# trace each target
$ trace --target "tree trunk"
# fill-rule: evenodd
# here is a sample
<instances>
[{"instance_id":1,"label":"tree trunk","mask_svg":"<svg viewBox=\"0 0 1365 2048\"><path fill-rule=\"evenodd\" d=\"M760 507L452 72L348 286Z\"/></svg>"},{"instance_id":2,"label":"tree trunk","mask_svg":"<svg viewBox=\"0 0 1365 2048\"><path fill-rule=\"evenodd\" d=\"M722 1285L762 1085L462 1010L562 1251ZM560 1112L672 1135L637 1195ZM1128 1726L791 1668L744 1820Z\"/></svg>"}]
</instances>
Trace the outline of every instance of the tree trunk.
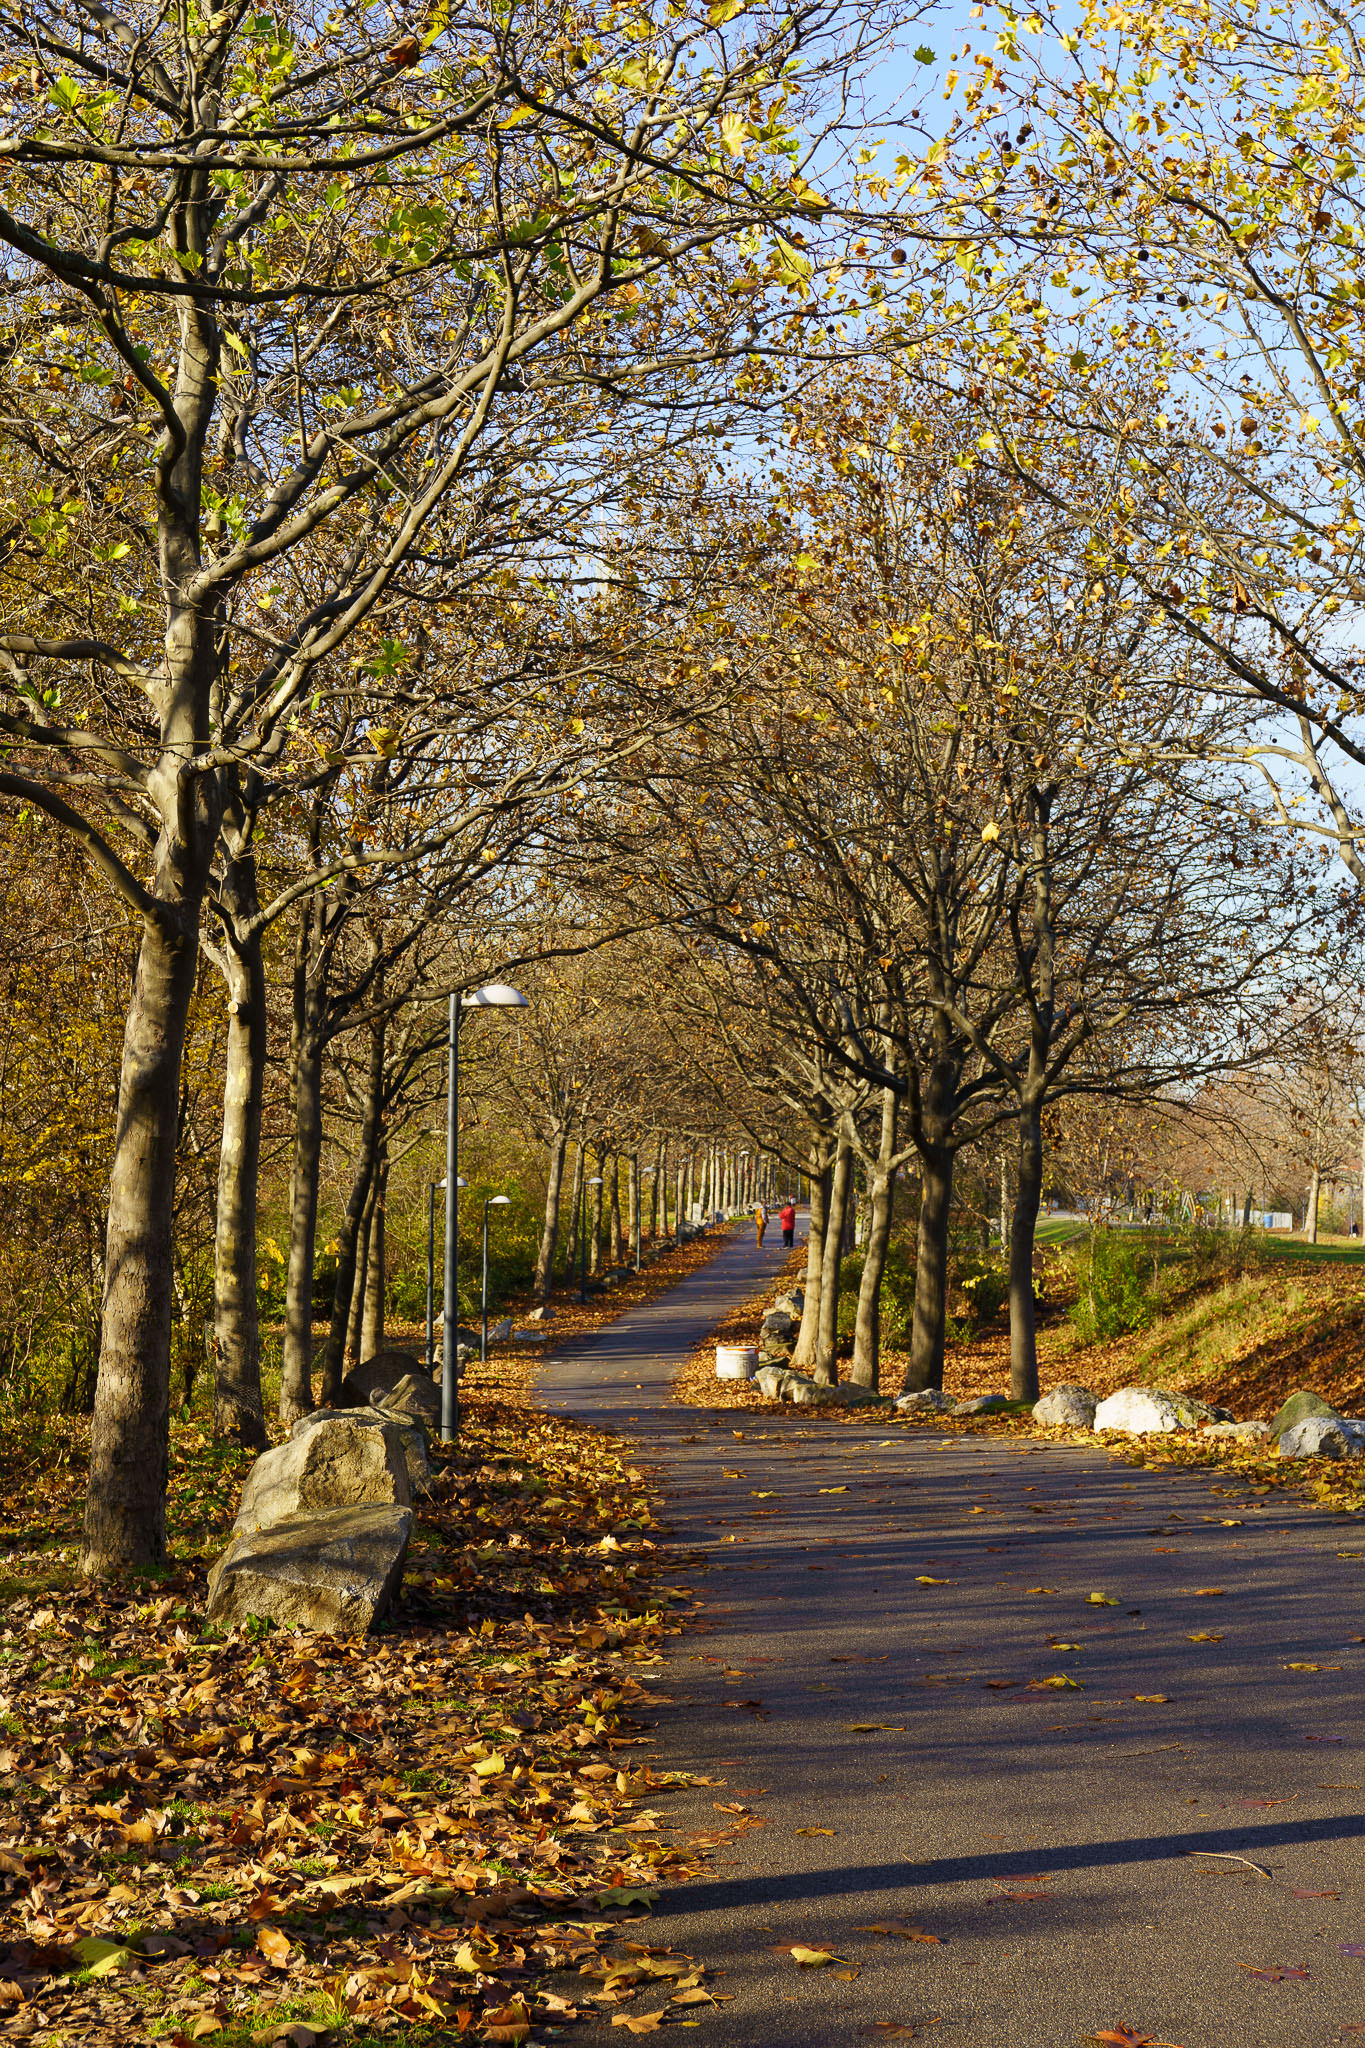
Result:
<instances>
[{"instance_id":1,"label":"tree trunk","mask_svg":"<svg viewBox=\"0 0 1365 2048\"><path fill-rule=\"evenodd\" d=\"M820 1286L820 1306L813 1376L819 1383L833 1385L838 1381L837 1343L841 1267L845 1254L848 1217L852 1198L854 1158L851 1141L846 1131L841 1129L832 1176L825 1226Z\"/></svg>"},{"instance_id":2,"label":"tree trunk","mask_svg":"<svg viewBox=\"0 0 1365 2048\"><path fill-rule=\"evenodd\" d=\"M680 1162L675 1169L674 1218L673 1229L675 1236L680 1235L684 1216L684 1208L686 1181L686 1171L684 1163Z\"/></svg>"},{"instance_id":3,"label":"tree trunk","mask_svg":"<svg viewBox=\"0 0 1365 2048\"><path fill-rule=\"evenodd\" d=\"M225 919L223 957L227 980L228 1013L223 1119L216 1203L213 1330L214 1375L213 1430L215 1439L262 1451L268 1445L261 1386L256 1259L258 1177L267 1035L265 972L259 931L246 921L258 909L253 859L233 861L223 886L224 907L241 915Z\"/></svg>"},{"instance_id":4,"label":"tree trunk","mask_svg":"<svg viewBox=\"0 0 1365 2048\"><path fill-rule=\"evenodd\" d=\"M345 1370L345 1352L356 1273L359 1236L365 1212L381 1128L385 1031L381 1022L371 1028L371 1049L354 1181L338 1233L339 1251L330 1327L322 1359L321 1397L324 1405L336 1407L341 1398L341 1384Z\"/></svg>"},{"instance_id":5,"label":"tree trunk","mask_svg":"<svg viewBox=\"0 0 1365 2048\"><path fill-rule=\"evenodd\" d=\"M893 1218L898 1100L893 1089L884 1089L877 1164L870 1178L869 1223L856 1316L853 1353L850 1377L856 1383L877 1391L880 1383L880 1298Z\"/></svg>"},{"instance_id":6,"label":"tree trunk","mask_svg":"<svg viewBox=\"0 0 1365 2048\"><path fill-rule=\"evenodd\" d=\"M1007 1160L1005 1151L1002 1147L999 1159L999 1220L1001 1255L1002 1261L1009 1251L1009 1216Z\"/></svg>"},{"instance_id":7,"label":"tree trunk","mask_svg":"<svg viewBox=\"0 0 1365 2048\"><path fill-rule=\"evenodd\" d=\"M810 1177L809 1227L803 1311L792 1359L793 1369L808 1371L815 1362L819 1330L825 1222L831 1183L831 1167L821 1164L820 1148L813 1148Z\"/></svg>"},{"instance_id":8,"label":"tree trunk","mask_svg":"<svg viewBox=\"0 0 1365 2048\"><path fill-rule=\"evenodd\" d=\"M382 1147L371 1205L362 1317L358 1355L362 1362L374 1357L384 1347L386 1308L386 1206L389 1163Z\"/></svg>"},{"instance_id":9,"label":"tree trunk","mask_svg":"<svg viewBox=\"0 0 1365 2048\"><path fill-rule=\"evenodd\" d=\"M1318 1240L1318 1213L1321 1183L1320 1168L1314 1164L1310 1183L1305 1220L1305 1234L1309 1244L1316 1244Z\"/></svg>"},{"instance_id":10,"label":"tree trunk","mask_svg":"<svg viewBox=\"0 0 1365 2048\"><path fill-rule=\"evenodd\" d=\"M921 1147L921 1194L916 1253L916 1275L910 1357L905 1382L905 1392L942 1387L944 1360L949 1229L954 1160L953 1150L939 1144Z\"/></svg>"},{"instance_id":11,"label":"tree trunk","mask_svg":"<svg viewBox=\"0 0 1365 2048\"><path fill-rule=\"evenodd\" d=\"M570 1200L569 1228L565 1264L565 1276L572 1276L578 1265L580 1250L581 1204L586 1152L585 1141L580 1138L577 1142Z\"/></svg>"},{"instance_id":12,"label":"tree trunk","mask_svg":"<svg viewBox=\"0 0 1365 2048\"><path fill-rule=\"evenodd\" d=\"M289 1192L290 1225L280 1399L280 1420L290 1425L313 1409L311 1370L315 1246L322 1139L322 1045L315 1018L296 1036L293 1082L295 1128Z\"/></svg>"},{"instance_id":13,"label":"tree trunk","mask_svg":"<svg viewBox=\"0 0 1365 2048\"><path fill-rule=\"evenodd\" d=\"M377 1195L377 1166L372 1165L360 1224L357 1232L354 1276L352 1281L350 1305L346 1325L345 1358L349 1364L360 1363L364 1309L368 1277L373 1225Z\"/></svg>"},{"instance_id":14,"label":"tree trunk","mask_svg":"<svg viewBox=\"0 0 1365 2048\"><path fill-rule=\"evenodd\" d=\"M666 1185L667 1159L665 1142L661 1138L656 1145L654 1171L650 1186L650 1238L656 1240L660 1234L660 1217L662 1208L664 1233L667 1229L667 1189Z\"/></svg>"},{"instance_id":15,"label":"tree trunk","mask_svg":"<svg viewBox=\"0 0 1365 2048\"><path fill-rule=\"evenodd\" d=\"M612 1267L619 1267L623 1262L624 1254L621 1205L620 1198L620 1154L614 1151L611 1158L608 1175L609 1207L609 1260Z\"/></svg>"},{"instance_id":16,"label":"tree trunk","mask_svg":"<svg viewBox=\"0 0 1365 2048\"><path fill-rule=\"evenodd\" d=\"M568 1141L563 1127L555 1127L550 1139L545 1206L541 1236L533 1282L533 1293L538 1302L544 1303L549 1300L552 1283L555 1253L559 1234L559 1213L564 1167Z\"/></svg>"},{"instance_id":17,"label":"tree trunk","mask_svg":"<svg viewBox=\"0 0 1365 2048\"><path fill-rule=\"evenodd\" d=\"M628 1185L627 1240L629 1257L633 1261L638 1261L641 1248L642 1214L640 1194L640 1169L638 1152L631 1152L628 1163Z\"/></svg>"},{"instance_id":18,"label":"tree trunk","mask_svg":"<svg viewBox=\"0 0 1365 2048\"><path fill-rule=\"evenodd\" d=\"M196 935L201 885L157 917L145 919L124 1038L109 1203L100 1356L93 1421L81 1567L89 1575L160 1566L165 1560L165 1499L168 1463L170 1340L173 1300L172 1235L182 1053L198 958Z\"/></svg>"},{"instance_id":19,"label":"tree trunk","mask_svg":"<svg viewBox=\"0 0 1365 2048\"><path fill-rule=\"evenodd\" d=\"M1023 1103L1019 1116L1018 1174L1009 1253L1009 1292L1011 1399L1033 1403L1039 1396L1033 1263L1043 1172L1043 1155L1040 1101L1034 1100Z\"/></svg>"}]
</instances>

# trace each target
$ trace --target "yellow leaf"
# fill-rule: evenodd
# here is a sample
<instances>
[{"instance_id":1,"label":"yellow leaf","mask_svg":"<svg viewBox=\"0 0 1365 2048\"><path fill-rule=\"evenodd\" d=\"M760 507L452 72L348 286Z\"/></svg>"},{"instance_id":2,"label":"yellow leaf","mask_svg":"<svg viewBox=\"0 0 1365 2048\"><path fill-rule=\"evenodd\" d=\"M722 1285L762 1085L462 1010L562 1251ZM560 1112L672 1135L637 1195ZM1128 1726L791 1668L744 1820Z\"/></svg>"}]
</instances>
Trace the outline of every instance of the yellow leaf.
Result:
<instances>
[{"instance_id":1,"label":"yellow leaf","mask_svg":"<svg viewBox=\"0 0 1365 2048\"><path fill-rule=\"evenodd\" d=\"M948 1580L925 1575L917 1575L916 1583L927 1585L946 1585L952 1583Z\"/></svg>"},{"instance_id":2,"label":"yellow leaf","mask_svg":"<svg viewBox=\"0 0 1365 2048\"><path fill-rule=\"evenodd\" d=\"M742 12L747 0L715 0L708 10L708 19L713 26L721 26L733 19Z\"/></svg>"},{"instance_id":3,"label":"yellow leaf","mask_svg":"<svg viewBox=\"0 0 1365 2048\"><path fill-rule=\"evenodd\" d=\"M1121 1603L1117 1599L1093 1590L1087 1597L1088 1604L1108 1606L1117 1606Z\"/></svg>"},{"instance_id":4,"label":"yellow leaf","mask_svg":"<svg viewBox=\"0 0 1365 2048\"><path fill-rule=\"evenodd\" d=\"M280 1968L286 1967L293 1945L280 1929L264 1923L257 1929L256 1942L260 1951L273 1966Z\"/></svg>"},{"instance_id":5,"label":"yellow leaf","mask_svg":"<svg viewBox=\"0 0 1365 2048\"><path fill-rule=\"evenodd\" d=\"M1000 839L1000 828L996 822L990 821L982 828L981 838L984 843L992 843Z\"/></svg>"},{"instance_id":6,"label":"yellow leaf","mask_svg":"<svg viewBox=\"0 0 1365 2048\"><path fill-rule=\"evenodd\" d=\"M1169 1703L1169 1696L1162 1694L1154 1695L1134 1695L1134 1699L1139 1703Z\"/></svg>"},{"instance_id":7,"label":"yellow leaf","mask_svg":"<svg viewBox=\"0 0 1365 2048\"><path fill-rule=\"evenodd\" d=\"M812 1948L799 1944L791 1946L789 1952L800 1967L816 1968L847 1961L832 1952Z\"/></svg>"},{"instance_id":8,"label":"yellow leaf","mask_svg":"<svg viewBox=\"0 0 1365 2048\"><path fill-rule=\"evenodd\" d=\"M481 1778L491 1777L502 1773L506 1767L505 1756L499 1752L495 1752L474 1764L474 1775Z\"/></svg>"}]
</instances>

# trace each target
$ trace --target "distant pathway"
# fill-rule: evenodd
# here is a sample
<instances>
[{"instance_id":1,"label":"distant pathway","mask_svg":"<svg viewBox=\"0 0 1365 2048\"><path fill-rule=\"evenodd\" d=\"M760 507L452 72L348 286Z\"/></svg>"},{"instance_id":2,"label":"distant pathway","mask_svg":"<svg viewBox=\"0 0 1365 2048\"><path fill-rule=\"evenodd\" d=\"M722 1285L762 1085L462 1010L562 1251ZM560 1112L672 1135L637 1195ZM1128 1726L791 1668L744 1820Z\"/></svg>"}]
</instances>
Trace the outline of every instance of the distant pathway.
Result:
<instances>
[{"instance_id":1,"label":"distant pathway","mask_svg":"<svg viewBox=\"0 0 1365 2048\"><path fill-rule=\"evenodd\" d=\"M1095 1451L939 1435L930 1428L824 1425L797 1411L710 1414L668 1402L671 1374L726 1310L782 1261L744 1234L686 1282L544 1369L546 1403L627 1432L662 1474L675 1542L712 1558L695 1576L704 1619L680 1641L662 1686L657 1762L725 1780L668 1817L715 1829L730 1819L716 1805L750 1805L764 1823L719 1852L700 1881L665 1895L652 1921L657 1933L721 1970L733 2002L703 2016L702 2042L720 2048L817 2048L859 2040L926 2038L944 2048L1063 2048L1118 2024L1178 2048L1316 2048L1365 2036L1365 1641L1365 1525L1252 1494L1234 1479L1128 1468ZM781 1949L794 1942L836 1951L851 1968L800 1969ZM939 1941L866 1931L894 1919Z\"/></svg>"}]
</instances>

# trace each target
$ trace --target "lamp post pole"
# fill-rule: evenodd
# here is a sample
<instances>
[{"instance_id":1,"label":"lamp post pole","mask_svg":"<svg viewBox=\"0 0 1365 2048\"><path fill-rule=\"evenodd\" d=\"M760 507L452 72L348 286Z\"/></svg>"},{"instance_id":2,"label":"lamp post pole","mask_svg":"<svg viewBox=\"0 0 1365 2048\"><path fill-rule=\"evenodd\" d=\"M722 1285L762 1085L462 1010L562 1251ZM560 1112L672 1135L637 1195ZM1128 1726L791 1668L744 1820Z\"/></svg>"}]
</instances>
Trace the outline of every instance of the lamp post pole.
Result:
<instances>
[{"instance_id":1,"label":"lamp post pole","mask_svg":"<svg viewBox=\"0 0 1365 2048\"><path fill-rule=\"evenodd\" d=\"M458 1064L461 999L457 992L449 997L445 1234L443 1284L443 1367L441 1405L441 1442L454 1443L458 1428L457 1374L458 1280Z\"/></svg>"}]
</instances>

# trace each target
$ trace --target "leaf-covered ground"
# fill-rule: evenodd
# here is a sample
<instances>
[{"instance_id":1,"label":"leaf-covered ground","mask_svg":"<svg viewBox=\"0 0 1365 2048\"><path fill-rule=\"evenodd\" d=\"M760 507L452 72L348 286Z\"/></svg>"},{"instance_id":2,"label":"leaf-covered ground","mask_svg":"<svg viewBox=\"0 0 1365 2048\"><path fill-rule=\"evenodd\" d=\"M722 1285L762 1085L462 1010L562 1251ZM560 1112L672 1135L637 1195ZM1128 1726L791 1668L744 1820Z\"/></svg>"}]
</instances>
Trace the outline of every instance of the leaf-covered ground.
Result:
<instances>
[{"instance_id":1,"label":"leaf-covered ground","mask_svg":"<svg viewBox=\"0 0 1365 2048\"><path fill-rule=\"evenodd\" d=\"M514 1389L531 1365L515 1356L469 1383L459 1449L435 1454L435 1496L421 1508L400 1611L377 1638L345 1644L263 1630L226 1636L203 1625L206 1568L221 1547L250 1456L213 1447L193 1422L175 1429L170 1503L173 1570L135 1589L79 1586L72 1577L86 1455L84 1425L11 1421L0 1433L0 1471L13 1518L3 1533L6 1601L0 1638L0 2017L6 2035L39 2043L329 2043L551 2040L585 2016L605 2013L644 2033L712 2001L699 1968L650 1944L645 1914L656 1884L689 1868L708 1838L672 1839L665 1795L687 1779L650 1768L649 1713L663 1648L689 1602L659 1554L651 1492L610 1439L535 1410ZM704 1245L645 1277L652 1292L710 1253Z\"/></svg>"}]
</instances>

